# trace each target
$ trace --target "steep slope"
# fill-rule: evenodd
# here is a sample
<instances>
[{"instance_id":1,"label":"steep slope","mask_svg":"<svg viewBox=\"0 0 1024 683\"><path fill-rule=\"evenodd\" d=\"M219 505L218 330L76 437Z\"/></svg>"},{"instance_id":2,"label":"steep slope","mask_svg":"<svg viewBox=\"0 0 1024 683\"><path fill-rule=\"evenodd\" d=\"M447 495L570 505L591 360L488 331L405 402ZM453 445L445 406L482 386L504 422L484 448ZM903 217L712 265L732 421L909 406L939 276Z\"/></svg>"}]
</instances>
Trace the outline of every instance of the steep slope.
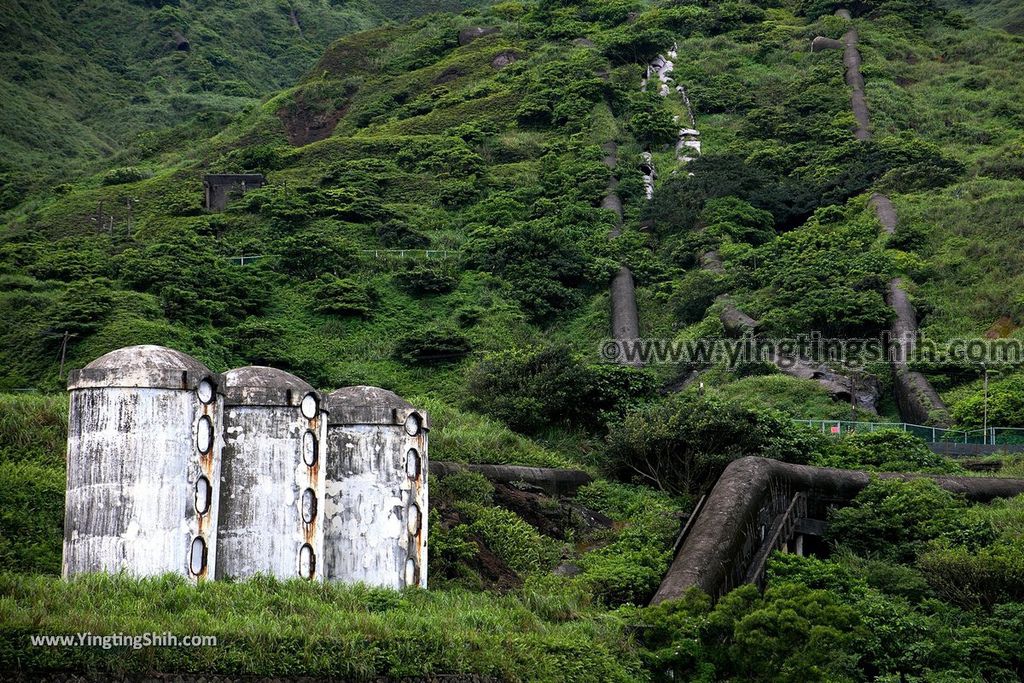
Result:
<instances>
[{"instance_id":1,"label":"steep slope","mask_svg":"<svg viewBox=\"0 0 1024 683\"><path fill-rule=\"evenodd\" d=\"M755 324L758 335L780 338L814 332L840 340L877 338L893 321L887 283L902 276L925 333L982 335L997 319L1018 317L1007 287L976 277L976 287L1000 287L999 299L983 310L971 296L948 296L947 283L973 287L951 217L919 218L920 209L970 187L976 193L1000 175L1000 210L1011 216L1018 178L1011 163L1017 82L1007 69L1021 49L1008 34L961 25L936 10L909 14L897 4L862 7L871 22L857 20L873 139L857 140L845 70L834 53L806 50L815 35L835 42L849 30L843 19L725 3L704 8L588 3L563 7L499 5L482 13L447 16L359 33L332 46L301 82L242 115L207 142L154 146L126 167L71 185L11 214L4 250L9 290L4 297L5 387L59 386L59 358L73 366L130 340L174 344L217 366L270 360L325 385L365 380L453 397L472 386L466 406L496 387L508 369L538 373L537 345L552 344L591 373L601 373L594 350L613 325L607 287L622 266L632 275L643 334L682 341L733 333ZM832 417L851 414L895 417L895 402L874 399L894 381L885 363L850 373L819 358L791 370L804 402L791 408L797 417ZM703 381L771 404L770 367L752 362L739 366L658 364L640 374L625 369L615 376L630 392L683 383L695 366L710 371ZM201 211L201 176L210 172L266 172L270 184L215 215ZM642 91L646 63L677 43L674 78L687 86L687 100ZM523 423L549 427L574 411L569 401L539 390ZM974 380L979 367L941 361L925 367L941 393ZM874 219L867 199L884 190L900 214L900 226L889 236ZM679 119L699 128L704 151L681 171ZM977 74L959 97L989 98L992 104L935 111L970 68ZM622 201L623 234L609 242L617 224L608 188ZM609 141L617 144L616 186L604 161ZM943 320L973 305L972 322L956 328ZM991 202L970 200L956 211L984 211Z\"/></svg>"},{"instance_id":2,"label":"steep slope","mask_svg":"<svg viewBox=\"0 0 1024 683\"><path fill-rule=\"evenodd\" d=\"M3 0L0 4L0 30L5 38L0 53L0 90L4 103L0 117L0 143L5 149L1 208L9 208L38 175L70 176L98 159L123 152L127 161L148 149L182 145L182 137L204 138L223 125L230 116L255 103L265 95L295 82L314 62L328 44L340 36L393 18L398 19L432 11L461 9L467 2L408 2L383 5L362 0L341 3L318 0L238 2L113 0L109 2L70 2L66 0Z\"/></svg>"}]
</instances>

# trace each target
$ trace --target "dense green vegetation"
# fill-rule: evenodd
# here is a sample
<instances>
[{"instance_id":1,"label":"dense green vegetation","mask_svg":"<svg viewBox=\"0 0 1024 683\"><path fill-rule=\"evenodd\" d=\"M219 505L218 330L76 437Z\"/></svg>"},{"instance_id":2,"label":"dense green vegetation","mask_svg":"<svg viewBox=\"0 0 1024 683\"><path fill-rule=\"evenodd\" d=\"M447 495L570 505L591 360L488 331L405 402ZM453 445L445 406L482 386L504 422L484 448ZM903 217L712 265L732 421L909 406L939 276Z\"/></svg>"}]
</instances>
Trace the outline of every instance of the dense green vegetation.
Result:
<instances>
[{"instance_id":1,"label":"dense green vegetation","mask_svg":"<svg viewBox=\"0 0 1024 683\"><path fill-rule=\"evenodd\" d=\"M327 45L339 36L389 20L438 11L457 11L472 3L457 0L375 3L359 0L303 0L240 2L157 0L114 0L79 2L64 0L5 0L0 3L0 25L4 38L0 61L0 142L6 155L0 164L0 210L12 207L25 192L61 182L98 163L129 163L161 151L182 151L185 140L202 141L224 126L238 112L256 106L267 94L290 85L313 65Z\"/></svg>"},{"instance_id":2,"label":"dense green vegetation","mask_svg":"<svg viewBox=\"0 0 1024 683\"><path fill-rule=\"evenodd\" d=\"M4 165L0 170L0 391L32 389L0 398L0 668L342 675L357 678L467 672L519 680L757 680L1003 681L1024 675L1020 500L973 507L928 483L877 482L831 519L828 558L775 557L765 594L742 587L713 605L703 596L643 609L667 569L682 516L732 459L751 454L807 464L880 471L963 472L902 432L883 431L837 439L797 427L790 418L877 419L767 364L706 368L697 384L686 367L627 368L600 363L595 350L608 333L608 282L621 262L634 272L644 336L686 339L724 334L715 297L727 293L772 335L878 336L892 318L883 296L890 276L908 275L924 332L934 336L1021 336L1019 215L1024 207L1022 39L921 2L854 2L875 139L853 142L849 97L838 52L809 53L810 39L844 32L833 2L512 1L353 32L390 19L478 4L402 2L383 9L358 2L60 2L4 6ZM188 586L172 578L59 580L66 411L62 373L119 347L140 342L175 346L218 370L264 363L296 373L323 389L366 383L394 390L430 411L432 459L587 468L598 478L569 499L504 489L466 472L431 482L430 593L259 581ZM991 425L1024 426L1020 377L1011 366L991 375L987 402L978 366L939 359L925 367L964 428L980 426L986 402ZM223 646L203 652L26 648L27 634L83 631L217 633ZM640 91L645 61L676 43L675 77L690 93L704 154L682 170L671 148L683 102ZM202 175L209 172L264 172L269 182L213 214L202 209ZM609 241L613 214L599 208L610 179L601 145L616 141L626 231ZM866 203L876 189L891 195L903 223L886 238ZM645 202L637 163L648 148L659 171L653 202ZM714 248L725 272L701 271L699 257ZM890 371L878 363L868 368L888 394ZM176 29L191 41L187 53L168 46ZM1005 16L991 2L968 16ZM459 33L474 28L498 29L469 41ZM896 418L895 404L883 400L881 418Z\"/></svg>"}]
</instances>

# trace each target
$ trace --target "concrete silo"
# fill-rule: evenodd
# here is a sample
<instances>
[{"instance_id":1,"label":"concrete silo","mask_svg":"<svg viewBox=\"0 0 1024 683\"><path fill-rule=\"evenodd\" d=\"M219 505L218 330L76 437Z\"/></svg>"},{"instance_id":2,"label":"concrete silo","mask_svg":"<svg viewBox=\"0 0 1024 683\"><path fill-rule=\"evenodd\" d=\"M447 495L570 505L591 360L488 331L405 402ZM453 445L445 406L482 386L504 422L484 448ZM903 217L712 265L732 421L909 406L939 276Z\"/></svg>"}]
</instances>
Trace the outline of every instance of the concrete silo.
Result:
<instances>
[{"instance_id":1,"label":"concrete silo","mask_svg":"<svg viewBox=\"0 0 1024 683\"><path fill-rule=\"evenodd\" d=\"M410 585L427 586L428 420L426 414L392 392L373 387L357 386L336 390L327 396L329 414L327 439L325 520L325 579L399 588Z\"/></svg>"},{"instance_id":2,"label":"concrete silo","mask_svg":"<svg viewBox=\"0 0 1024 683\"><path fill-rule=\"evenodd\" d=\"M224 438L217 578L246 578L260 573L282 578L322 579L323 525L321 521L324 487L322 446L326 433L326 417L322 397L306 382L286 372L267 367L250 366L224 373Z\"/></svg>"},{"instance_id":3,"label":"concrete silo","mask_svg":"<svg viewBox=\"0 0 1024 683\"><path fill-rule=\"evenodd\" d=\"M70 401L63 576L68 577L87 572L124 570L133 575L144 576L172 572L198 579L212 576L216 565L222 400L219 376L185 353L158 346L133 346L114 351L69 374Z\"/></svg>"}]
</instances>

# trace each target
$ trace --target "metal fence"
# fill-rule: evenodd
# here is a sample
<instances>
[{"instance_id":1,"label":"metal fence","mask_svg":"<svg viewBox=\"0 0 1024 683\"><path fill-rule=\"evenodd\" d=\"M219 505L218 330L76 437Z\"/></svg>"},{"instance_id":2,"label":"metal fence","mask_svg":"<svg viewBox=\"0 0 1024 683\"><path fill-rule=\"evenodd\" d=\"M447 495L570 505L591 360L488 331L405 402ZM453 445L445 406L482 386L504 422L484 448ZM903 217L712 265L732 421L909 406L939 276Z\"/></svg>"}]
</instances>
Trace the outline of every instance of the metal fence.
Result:
<instances>
[{"instance_id":1,"label":"metal fence","mask_svg":"<svg viewBox=\"0 0 1024 683\"><path fill-rule=\"evenodd\" d=\"M360 252L368 255L372 254L374 258L381 259L395 259L416 258L428 260L445 259L454 257L458 252L450 250L412 249L368 249Z\"/></svg>"},{"instance_id":2,"label":"metal fence","mask_svg":"<svg viewBox=\"0 0 1024 683\"><path fill-rule=\"evenodd\" d=\"M1024 428L1000 427L990 427L986 429L960 430L898 422L879 422L828 420L795 420L795 422L838 436L855 432L870 432L882 430L897 430L912 434L930 443L955 443L989 445L1011 445L1024 444Z\"/></svg>"},{"instance_id":3,"label":"metal fence","mask_svg":"<svg viewBox=\"0 0 1024 683\"><path fill-rule=\"evenodd\" d=\"M260 259L264 258L264 255L242 255L236 256L226 257L229 262L235 265L244 266L252 263Z\"/></svg>"}]
</instances>

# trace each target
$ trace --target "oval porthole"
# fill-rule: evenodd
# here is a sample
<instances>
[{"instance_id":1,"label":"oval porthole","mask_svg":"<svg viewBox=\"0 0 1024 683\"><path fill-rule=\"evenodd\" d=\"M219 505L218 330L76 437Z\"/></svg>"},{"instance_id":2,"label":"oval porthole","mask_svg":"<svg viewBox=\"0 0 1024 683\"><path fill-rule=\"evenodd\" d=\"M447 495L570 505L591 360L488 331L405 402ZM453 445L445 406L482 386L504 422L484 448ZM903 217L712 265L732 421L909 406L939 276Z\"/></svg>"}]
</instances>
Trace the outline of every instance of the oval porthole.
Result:
<instances>
[{"instance_id":1,"label":"oval porthole","mask_svg":"<svg viewBox=\"0 0 1024 683\"><path fill-rule=\"evenodd\" d=\"M196 482L195 489L195 508L198 514L204 514L209 511L212 495L212 488L209 480L204 476L200 476Z\"/></svg>"},{"instance_id":2,"label":"oval porthole","mask_svg":"<svg viewBox=\"0 0 1024 683\"><path fill-rule=\"evenodd\" d=\"M200 418L197 426L196 441L196 447L200 453L205 454L209 452L212 446L213 438L213 426L212 421L209 416L204 415Z\"/></svg>"},{"instance_id":3,"label":"oval porthole","mask_svg":"<svg viewBox=\"0 0 1024 683\"><path fill-rule=\"evenodd\" d=\"M318 401L315 395L311 393L307 393L301 400L301 412L304 417L308 419L312 419L316 417L318 410Z\"/></svg>"},{"instance_id":4,"label":"oval porthole","mask_svg":"<svg viewBox=\"0 0 1024 683\"><path fill-rule=\"evenodd\" d=\"M301 500L302 514L303 521L307 524L312 523L316 517L317 513L317 499L315 493L312 488L308 488L303 492Z\"/></svg>"},{"instance_id":5,"label":"oval porthole","mask_svg":"<svg viewBox=\"0 0 1024 683\"><path fill-rule=\"evenodd\" d=\"M419 432L421 428L421 419L418 413L410 413L407 417L404 423L404 428L408 435L412 436L416 436Z\"/></svg>"},{"instance_id":6,"label":"oval porthole","mask_svg":"<svg viewBox=\"0 0 1024 683\"><path fill-rule=\"evenodd\" d=\"M197 395L202 404L209 404L213 401L215 393L215 388L212 382L208 379L203 379L199 384L197 388Z\"/></svg>"},{"instance_id":7,"label":"oval porthole","mask_svg":"<svg viewBox=\"0 0 1024 683\"><path fill-rule=\"evenodd\" d=\"M302 457L303 461L307 466L312 467L317 463L318 457L318 441L315 434L311 431L306 431L303 437L302 448Z\"/></svg>"},{"instance_id":8,"label":"oval porthole","mask_svg":"<svg viewBox=\"0 0 1024 683\"><path fill-rule=\"evenodd\" d=\"M417 569L415 561L411 558L408 558L405 567L405 586L412 586L417 584Z\"/></svg>"},{"instance_id":9,"label":"oval porthole","mask_svg":"<svg viewBox=\"0 0 1024 683\"><path fill-rule=\"evenodd\" d=\"M197 536L193 540L191 545L189 567L192 574L198 576L205 571L207 559L207 549L205 540L201 537Z\"/></svg>"},{"instance_id":10,"label":"oval porthole","mask_svg":"<svg viewBox=\"0 0 1024 683\"><path fill-rule=\"evenodd\" d=\"M408 477L415 478L419 476L420 470L420 461L418 452L415 448L411 448L407 451L406 464L406 472Z\"/></svg>"},{"instance_id":11,"label":"oval porthole","mask_svg":"<svg viewBox=\"0 0 1024 683\"><path fill-rule=\"evenodd\" d=\"M413 535L418 533L420 529L421 521L420 509L416 504L412 504L408 511L408 532Z\"/></svg>"},{"instance_id":12,"label":"oval porthole","mask_svg":"<svg viewBox=\"0 0 1024 683\"><path fill-rule=\"evenodd\" d=\"M308 544L304 544L300 549L299 558L299 574L301 578L312 579L315 572L315 564L316 560L312 546Z\"/></svg>"}]
</instances>

